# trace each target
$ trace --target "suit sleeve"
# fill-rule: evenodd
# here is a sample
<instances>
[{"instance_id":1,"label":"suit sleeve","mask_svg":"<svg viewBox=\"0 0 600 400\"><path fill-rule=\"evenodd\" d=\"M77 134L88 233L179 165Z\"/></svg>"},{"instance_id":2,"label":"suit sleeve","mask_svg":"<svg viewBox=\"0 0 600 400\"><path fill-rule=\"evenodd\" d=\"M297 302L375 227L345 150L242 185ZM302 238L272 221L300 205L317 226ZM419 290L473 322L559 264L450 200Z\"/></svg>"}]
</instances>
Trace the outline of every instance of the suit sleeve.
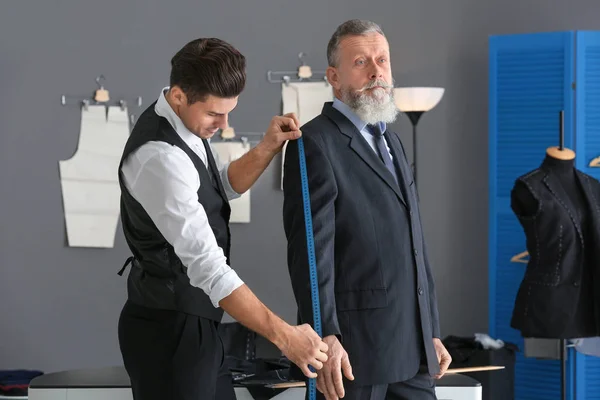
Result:
<instances>
[{"instance_id":1,"label":"suit sleeve","mask_svg":"<svg viewBox=\"0 0 600 400\"><path fill-rule=\"evenodd\" d=\"M429 297L431 317L432 328L433 338L441 338L439 319L438 303L437 298L435 284L429 261L427 248L426 246L424 236L423 238L424 260L428 283L429 291Z\"/></svg>"},{"instance_id":2,"label":"suit sleeve","mask_svg":"<svg viewBox=\"0 0 600 400\"><path fill-rule=\"evenodd\" d=\"M320 302L322 330L323 337L331 335L341 335L336 313L335 292L334 246L335 230L335 200L337 196L337 188L332 168L317 138L305 133L302 140L304 144L309 188ZM284 228L288 243L288 268L301 322L310 324L314 327L304 211L297 141L289 141L285 153L283 187L284 193L283 216Z\"/></svg>"}]
</instances>

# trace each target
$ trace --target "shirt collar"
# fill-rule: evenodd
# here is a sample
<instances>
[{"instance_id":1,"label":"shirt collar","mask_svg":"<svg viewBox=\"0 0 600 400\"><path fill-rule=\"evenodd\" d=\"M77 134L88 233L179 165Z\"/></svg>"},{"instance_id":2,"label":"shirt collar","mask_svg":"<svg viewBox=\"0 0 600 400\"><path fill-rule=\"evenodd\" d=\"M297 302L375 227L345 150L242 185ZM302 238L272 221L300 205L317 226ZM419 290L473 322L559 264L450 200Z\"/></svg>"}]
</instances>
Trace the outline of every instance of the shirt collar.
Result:
<instances>
[{"instance_id":1,"label":"shirt collar","mask_svg":"<svg viewBox=\"0 0 600 400\"><path fill-rule=\"evenodd\" d=\"M196 146L202 149L204 148L201 138L192 133L184 124L183 122L175 112L167 101L165 95L169 88L170 87L166 87L161 90L160 95L156 103L155 108L156 114L165 118L170 124L176 132L189 147Z\"/></svg>"},{"instance_id":2,"label":"shirt collar","mask_svg":"<svg viewBox=\"0 0 600 400\"><path fill-rule=\"evenodd\" d=\"M359 131L363 131L368 124L359 117L356 114L349 106L340 100L335 96L332 106L340 112L354 124ZM382 133L386 131L386 122L378 122L380 128Z\"/></svg>"}]
</instances>

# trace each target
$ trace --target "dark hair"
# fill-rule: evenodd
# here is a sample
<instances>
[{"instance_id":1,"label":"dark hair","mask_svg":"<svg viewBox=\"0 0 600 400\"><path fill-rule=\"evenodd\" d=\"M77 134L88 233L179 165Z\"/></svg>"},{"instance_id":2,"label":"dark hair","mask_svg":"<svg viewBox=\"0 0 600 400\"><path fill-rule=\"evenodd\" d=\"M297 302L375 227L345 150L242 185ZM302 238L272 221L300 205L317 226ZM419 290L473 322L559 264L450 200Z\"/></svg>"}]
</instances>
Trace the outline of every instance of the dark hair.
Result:
<instances>
[{"instance_id":1,"label":"dark hair","mask_svg":"<svg viewBox=\"0 0 600 400\"><path fill-rule=\"evenodd\" d=\"M385 34L379 25L373 22L366 20L353 19L345 22L339 26L337 28L330 40L327 47L327 57L329 66L336 67L338 63L338 48L342 39L348 36L354 36L365 35L371 33L378 33L385 37Z\"/></svg>"},{"instance_id":2,"label":"dark hair","mask_svg":"<svg viewBox=\"0 0 600 400\"><path fill-rule=\"evenodd\" d=\"M244 89L246 81L246 61L244 56L230 44L220 39L214 38L199 38L188 43L174 55L171 62L170 87L179 86L187 96L189 104L204 100L210 95L222 98L230 98L238 96Z\"/></svg>"}]
</instances>

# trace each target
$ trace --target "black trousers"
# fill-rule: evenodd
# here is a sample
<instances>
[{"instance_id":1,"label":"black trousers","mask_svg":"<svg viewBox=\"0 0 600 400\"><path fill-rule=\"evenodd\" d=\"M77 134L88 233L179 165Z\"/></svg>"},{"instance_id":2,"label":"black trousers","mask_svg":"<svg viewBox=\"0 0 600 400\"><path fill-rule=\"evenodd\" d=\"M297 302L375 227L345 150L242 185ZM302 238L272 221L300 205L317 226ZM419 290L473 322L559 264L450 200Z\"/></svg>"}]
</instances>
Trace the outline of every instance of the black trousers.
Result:
<instances>
[{"instance_id":1,"label":"black trousers","mask_svg":"<svg viewBox=\"0 0 600 400\"><path fill-rule=\"evenodd\" d=\"M344 382L345 396L343 400L437 400L435 393L435 380L427 373L419 373L414 377L406 381L391 384L369 385L364 386L348 385L346 379ZM326 398L317 390L317 400L323 400ZM307 394L306 398L308 398L308 389Z\"/></svg>"},{"instance_id":2,"label":"black trousers","mask_svg":"<svg viewBox=\"0 0 600 400\"><path fill-rule=\"evenodd\" d=\"M125 367L130 377L134 400L165 400L235 399L231 377L223 367L224 356L222 343L217 330L218 322L174 311L152 309L139 306L128 301L124 306L119 319L118 329L119 343Z\"/></svg>"}]
</instances>

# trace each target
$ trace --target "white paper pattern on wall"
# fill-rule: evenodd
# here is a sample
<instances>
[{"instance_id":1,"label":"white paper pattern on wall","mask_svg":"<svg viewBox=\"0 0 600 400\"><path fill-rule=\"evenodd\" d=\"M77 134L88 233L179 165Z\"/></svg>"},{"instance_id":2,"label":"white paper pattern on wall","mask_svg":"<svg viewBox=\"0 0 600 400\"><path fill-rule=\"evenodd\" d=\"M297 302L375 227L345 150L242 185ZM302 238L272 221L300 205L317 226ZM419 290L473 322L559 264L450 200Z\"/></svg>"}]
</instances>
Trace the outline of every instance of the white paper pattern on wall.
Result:
<instances>
[{"instance_id":1,"label":"white paper pattern on wall","mask_svg":"<svg viewBox=\"0 0 600 400\"><path fill-rule=\"evenodd\" d=\"M60 176L68 243L70 247L110 248L114 246L114 239L119 217L120 189L118 179L118 168L122 152L129 135L128 109L115 106L91 105L81 109L81 125L78 146L75 153L70 159L59 161Z\"/></svg>"},{"instance_id":2,"label":"white paper pattern on wall","mask_svg":"<svg viewBox=\"0 0 600 400\"><path fill-rule=\"evenodd\" d=\"M282 85L283 114L294 112L298 117L301 126L321 114L322 109L325 102L333 101L333 93L332 88L329 84L322 82L290 82ZM283 177L284 173L283 168L285 157L287 142L282 151L281 182L281 188L283 191Z\"/></svg>"},{"instance_id":3,"label":"white paper pattern on wall","mask_svg":"<svg viewBox=\"0 0 600 400\"><path fill-rule=\"evenodd\" d=\"M228 163L239 158L251 149L249 143L237 142L232 142L226 141L224 142L212 142L211 145L213 149L217 152L219 158L222 163ZM231 211L230 223L250 223L250 218L251 205L250 198L250 189L238 198L230 201Z\"/></svg>"}]
</instances>

